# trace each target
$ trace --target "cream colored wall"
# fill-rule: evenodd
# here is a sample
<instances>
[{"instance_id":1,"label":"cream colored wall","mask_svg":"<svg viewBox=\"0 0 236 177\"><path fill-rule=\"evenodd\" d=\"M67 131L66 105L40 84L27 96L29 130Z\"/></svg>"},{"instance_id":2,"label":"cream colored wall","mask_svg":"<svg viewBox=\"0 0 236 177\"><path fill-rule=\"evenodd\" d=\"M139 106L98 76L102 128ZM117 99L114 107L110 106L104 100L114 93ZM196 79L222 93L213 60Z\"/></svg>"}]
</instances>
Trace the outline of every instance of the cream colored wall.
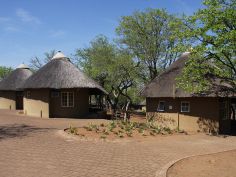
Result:
<instances>
[{"instance_id":1,"label":"cream colored wall","mask_svg":"<svg viewBox=\"0 0 236 177\"><path fill-rule=\"evenodd\" d=\"M147 116L155 114L155 116L158 120L160 124L164 121L169 127L173 129L178 128L178 124L179 124L179 128L180 130L191 131L214 132L218 132L219 130L219 102L217 98L162 98L147 98ZM190 112L188 113L181 113L180 109L181 103L181 101L189 101L190 103ZM167 105L166 104L166 108L165 112L157 112L157 108L159 101L165 101ZM171 122L172 119L174 123L168 123L168 124L165 122ZM172 106L172 109L169 109L169 106Z\"/></svg>"},{"instance_id":2,"label":"cream colored wall","mask_svg":"<svg viewBox=\"0 0 236 177\"><path fill-rule=\"evenodd\" d=\"M1 91L0 94L0 109L4 109L15 110L16 108L16 100L15 102L16 96L16 92L12 91Z\"/></svg>"},{"instance_id":3,"label":"cream colored wall","mask_svg":"<svg viewBox=\"0 0 236 177\"><path fill-rule=\"evenodd\" d=\"M40 117L45 118L49 118L49 90L47 89L39 89L37 90L30 90L25 91L24 102L24 111L26 115ZM30 93L30 95L29 98L27 92L29 91Z\"/></svg>"}]
</instances>

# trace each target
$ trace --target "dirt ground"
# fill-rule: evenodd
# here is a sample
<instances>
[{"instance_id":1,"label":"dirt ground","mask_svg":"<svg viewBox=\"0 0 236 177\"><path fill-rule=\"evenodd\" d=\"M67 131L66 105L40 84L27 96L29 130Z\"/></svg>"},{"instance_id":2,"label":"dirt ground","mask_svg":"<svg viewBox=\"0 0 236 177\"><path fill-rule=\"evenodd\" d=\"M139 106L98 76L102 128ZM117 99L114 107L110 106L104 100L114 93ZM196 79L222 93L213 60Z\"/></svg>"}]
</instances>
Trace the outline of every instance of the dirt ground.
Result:
<instances>
[{"instance_id":1,"label":"dirt ground","mask_svg":"<svg viewBox=\"0 0 236 177\"><path fill-rule=\"evenodd\" d=\"M232 150L232 151L223 152L209 155L207 155L192 157L181 160L173 165L168 171L167 173L167 177L236 177L236 170L235 166L236 162L236 150Z\"/></svg>"}]
</instances>

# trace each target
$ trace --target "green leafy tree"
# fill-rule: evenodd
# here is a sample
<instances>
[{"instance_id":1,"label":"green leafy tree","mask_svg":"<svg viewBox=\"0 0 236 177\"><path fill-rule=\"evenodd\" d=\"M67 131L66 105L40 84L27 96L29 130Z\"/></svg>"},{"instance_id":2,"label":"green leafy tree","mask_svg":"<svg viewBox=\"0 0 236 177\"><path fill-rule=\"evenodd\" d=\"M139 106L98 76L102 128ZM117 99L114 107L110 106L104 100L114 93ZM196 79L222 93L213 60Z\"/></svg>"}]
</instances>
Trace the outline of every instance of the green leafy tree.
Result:
<instances>
[{"instance_id":1,"label":"green leafy tree","mask_svg":"<svg viewBox=\"0 0 236 177\"><path fill-rule=\"evenodd\" d=\"M11 67L0 66L0 80L4 79L6 76L10 74L13 70Z\"/></svg>"},{"instance_id":2,"label":"green leafy tree","mask_svg":"<svg viewBox=\"0 0 236 177\"><path fill-rule=\"evenodd\" d=\"M154 9L148 9L143 12L138 11L134 12L131 16L126 16L122 17L119 25L117 29L116 28L117 33L120 37L119 42L129 49L133 54L136 58L139 63L140 70L140 78L141 76L146 83L158 76L160 72L171 64L178 57L181 52L185 50L188 43L184 38L179 38L179 34L176 33L178 28L178 32L185 29L185 27L180 19L173 15L168 14L166 10Z\"/></svg>"},{"instance_id":3,"label":"green leafy tree","mask_svg":"<svg viewBox=\"0 0 236 177\"><path fill-rule=\"evenodd\" d=\"M185 24L187 28L184 33L181 33L182 37L196 41L189 60L180 78L178 78L178 86L192 93L206 94L211 93L216 90L221 93L230 92L236 93L236 29L236 0L205 0L204 2L205 8L197 11L194 15L187 18Z\"/></svg>"},{"instance_id":4,"label":"green leafy tree","mask_svg":"<svg viewBox=\"0 0 236 177\"><path fill-rule=\"evenodd\" d=\"M115 111L120 107L125 107L127 112L127 108L132 101L132 96L129 95L129 90L133 87L135 87L136 81L136 65L131 55L127 50L121 50L114 44L110 42L107 37L100 35L91 42L89 47L82 49L77 49L78 64L83 70L87 74L99 82L109 93L108 101L114 111Z\"/></svg>"},{"instance_id":5,"label":"green leafy tree","mask_svg":"<svg viewBox=\"0 0 236 177\"><path fill-rule=\"evenodd\" d=\"M91 77L93 78L101 84L101 86L105 87L106 81L110 67L114 63L114 59L116 56L116 50L114 45L110 43L109 44L108 38L102 35L98 35L94 40L90 42L90 47L85 48L77 50L76 55L78 57L77 61L78 67L79 67L87 74Z\"/></svg>"}]
</instances>

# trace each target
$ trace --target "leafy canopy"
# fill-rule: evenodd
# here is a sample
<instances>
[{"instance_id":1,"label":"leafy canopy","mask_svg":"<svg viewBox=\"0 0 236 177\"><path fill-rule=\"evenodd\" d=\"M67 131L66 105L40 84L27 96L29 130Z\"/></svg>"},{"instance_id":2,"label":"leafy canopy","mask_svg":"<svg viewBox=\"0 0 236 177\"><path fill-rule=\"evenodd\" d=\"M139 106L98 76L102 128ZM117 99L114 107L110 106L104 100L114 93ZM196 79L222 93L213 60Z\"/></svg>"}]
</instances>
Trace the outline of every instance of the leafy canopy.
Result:
<instances>
[{"instance_id":1,"label":"leafy canopy","mask_svg":"<svg viewBox=\"0 0 236 177\"><path fill-rule=\"evenodd\" d=\"M184 38L179 38L176 30L178 29L180 31L184 29L184 25L180 19L173 15L168 14L166 10L160 9L148 9L143 12L138 11L134 12L131 16L126 16L122 17L119 25L116 30L119 37L119 42L125 45L134 55L138 59L141 69L141 73L140 74L146 83L158 76L161 71L167 67L178 57L181 52L185 50L187 43Z\"/></svg>"},{"instance_id":2,"label":"leafy canopy","mask_svg":"<svg viewBox=\"0 0 236 177\"><path fill-rule=\"evenodd\" d=\"M183 72L182 76L178 79L179 83L179 86L189 92L200 93L204 92L205 93L215 91L216 89L220 92L231 91L236 93L236 30L236 0L205 0L204 2L205 8L197 11L194 15L187 18L185 22L187 29L184 33L181 33L183 37L190 40L191 39L196 41L193 49L191 58Z\"/></svg>"},{"instance_id":3,"label":"leafy canopy","mask_svg":"<svg viewBox=\"0 0 236 177\"><path fill-rule=\"evenodd\" d=\"M83 70L84 72L97 81L109 92L109 101L112 106L116 109L118 105L128 101L126 100L132 100L132 96L129 91L131 88L135 86L136 82L136 66L132 56L127 50L123 50L119 49L116 45L110 42L107 37L101 35L96 37L92 42L91 40L90 46L86 48L77 50L78 64Z\"/></svg>"},{"instance_id":4,"label":"leafy canopy","mask_svg":"<svg viewBox=\"0 0 236 177\"><path fill-rule=\"evenodd\" d=\"M6 76L10 74L13 70L11 67L0 66L0 80L4 79Z\"/></svg>"}]
</instances>

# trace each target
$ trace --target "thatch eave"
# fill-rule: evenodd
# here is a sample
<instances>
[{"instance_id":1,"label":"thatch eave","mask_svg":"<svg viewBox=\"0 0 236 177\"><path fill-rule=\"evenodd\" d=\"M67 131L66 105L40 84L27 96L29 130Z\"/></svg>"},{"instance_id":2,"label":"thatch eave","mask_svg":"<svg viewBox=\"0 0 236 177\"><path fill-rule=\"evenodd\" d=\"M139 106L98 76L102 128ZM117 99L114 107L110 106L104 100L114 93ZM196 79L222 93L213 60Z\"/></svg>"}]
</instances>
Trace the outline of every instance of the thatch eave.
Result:
<instances>
[{"instance_id":1,"label":"thatch eave","mask_svg":"<svg viewBox=\"0 0 236 177\"><path fill-rule=\"evenodd\" d=\"M39 70L27 80L23 87L25 88L23 89L71 89L80 88L97 89L104 93L104 94L108 94L107 93L97 82L90 78L81 71L68 60L69 59L63 58L59 58L61 59L53 59Z\"/></svg>"},{"instance_id":2,"label":"thatch eave","mask_svg":"<svg viewBox=\"0 0 236 177\"><path fill-rule=\"evenodd\" d=\"M33 73L27 68L18 68L16 69L10 73L7 77L0 81L0 91L22 91L24 90L23 86L26 81Z\"/></svg>"}]
</instances>

